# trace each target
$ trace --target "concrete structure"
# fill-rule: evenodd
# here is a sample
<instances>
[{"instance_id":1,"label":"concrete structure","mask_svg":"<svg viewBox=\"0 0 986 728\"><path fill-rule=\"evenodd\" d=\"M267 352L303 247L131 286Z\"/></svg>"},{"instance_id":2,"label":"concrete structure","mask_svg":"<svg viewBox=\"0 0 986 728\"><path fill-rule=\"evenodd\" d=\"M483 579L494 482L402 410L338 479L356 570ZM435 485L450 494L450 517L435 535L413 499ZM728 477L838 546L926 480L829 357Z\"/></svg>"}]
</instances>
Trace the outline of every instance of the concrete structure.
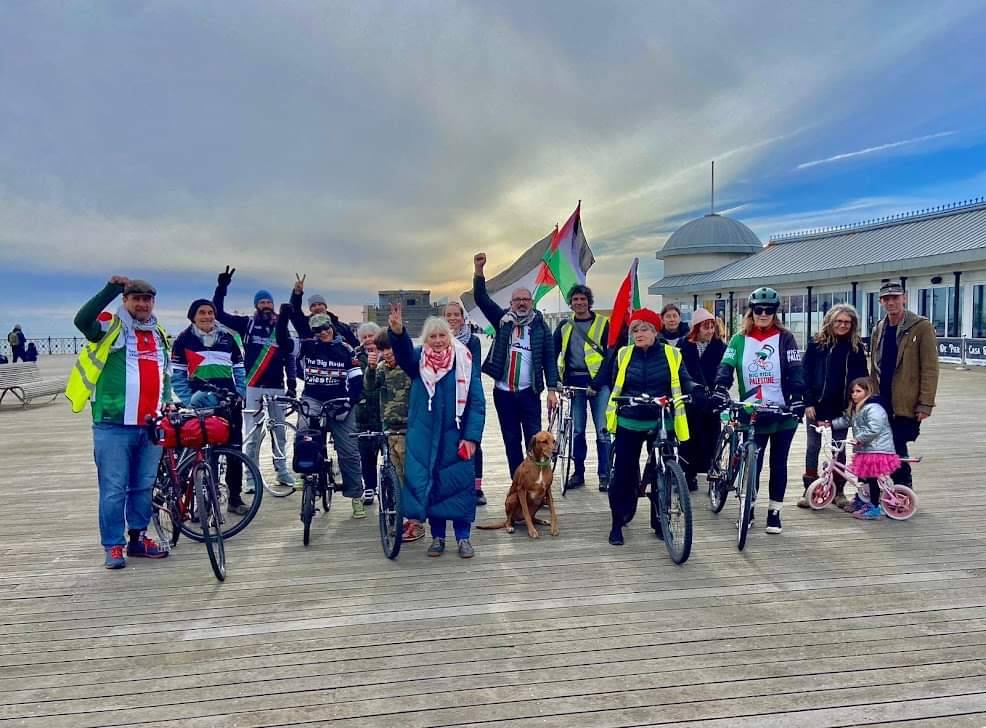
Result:
<instances>
[{"instance_id":1,"label":"concrete structure","mask_svg":"<svg viewBox=\"0 0 986 728\"><path fill-rule=\"evenodd\" d=\"M908 292L908 307L933 321L940 338L940 350L945 358L963 351L972 359L983 360L986 335L986 201L979 199L849 225L772 237L766 247L708 271L700 270L720 261L715 255L702 262L714 250L689 235L688 243L674 246L673 256L684 257L692 272L667 273L649 287L649 293L663 295L665 300L678 302L686 312L701 304L724 318L730 330L734 330L746 308L746 298L751 290L764 284L776 288L782 297L782 316L802 344L819 328L825 313L835 303L850 302L859 310L866 337L881 316L878 291L882 281L901 277ZM667 256L666 246L656 257Z\"/></svg>"},{"instance_id":2,"label":"concrete structure","mask_svg":"<svg viewBox=\"0 0 986 728\"><path fill-rule=\"evenodd\" d=\"M414 338L419 335L425 319L431 316L442 316L442 305L431 303L431 290L399 290L384 290L378 291L378 304L374 306L370 305L364 306L363 321L372 321L383 327L388 326L389 308L391 303L401 303L403 307L403 314L405 325Z\"/></svg>"}]
</instances>

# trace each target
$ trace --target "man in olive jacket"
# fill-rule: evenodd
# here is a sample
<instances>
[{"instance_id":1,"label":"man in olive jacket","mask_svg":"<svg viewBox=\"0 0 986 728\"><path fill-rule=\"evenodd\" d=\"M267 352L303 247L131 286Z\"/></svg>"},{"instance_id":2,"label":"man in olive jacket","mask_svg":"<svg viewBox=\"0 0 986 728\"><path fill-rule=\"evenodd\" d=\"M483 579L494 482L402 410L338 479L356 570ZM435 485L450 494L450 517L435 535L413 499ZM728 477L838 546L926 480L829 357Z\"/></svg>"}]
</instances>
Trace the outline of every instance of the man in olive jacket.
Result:
<instances>
[{"instance_id":1,"label":"man in olive jacket","mask_svg":"<svg viewBox=\"0 0 986 728\"><path fill-rule=\"evenodd\" d=\"M936 332L929 320L906 309L906 294L900 281L888 281L881 286L879 299L887 315L876 325L871 337L871 370L879 391L879 400L888 413L896 452L902 459L908 456L908 442L916 440L919 434L921 422L932 414L938 384L939 366ZM894 483L913 486L910 465L902 462L901 468L893 474Z\"/></svg>"}]
</instances>

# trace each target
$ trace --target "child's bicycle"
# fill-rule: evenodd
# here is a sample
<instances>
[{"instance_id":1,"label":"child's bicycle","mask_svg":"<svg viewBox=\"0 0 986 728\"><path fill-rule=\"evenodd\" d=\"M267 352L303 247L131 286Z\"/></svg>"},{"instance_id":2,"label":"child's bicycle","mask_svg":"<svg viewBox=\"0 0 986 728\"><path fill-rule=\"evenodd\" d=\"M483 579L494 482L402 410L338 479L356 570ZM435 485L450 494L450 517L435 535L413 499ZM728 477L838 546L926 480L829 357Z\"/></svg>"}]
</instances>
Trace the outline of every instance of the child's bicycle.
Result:
<instances>
[{"instance_id":1,"label":"child's bicycle","mask_svg":"<svg viewBox=\"0 0 986 728\"><path fill-rule=\"evenodd\" d=\"M386 431L378 432L365 432L352 435L352 437L360 439L369 439L376 444L382 457L379 472L377 487L378 517L381 543L384 553L388 559L396 559L399 553L402 541L403 512L401 506L401 490L396 469L391 460L389 437L394 436L405 437L406 431Z\"/></svg>"},{"instance_id":2,"label":"child's bicycle","mask_svg":"<svg viewBox=\"0 0 986 728\"><path fill-rule=\"evenodd\" d=\"M870 502L868 483L861 482L848 466L838 460L838 455L844 452L850 441L846 440L838 441L832 440L829 445L830 458L822 462L819 468L819 477L809 485L805 496L811 508L817 510L825 508L832 503L836 495L835 476L839 475L848 483L856 486L858 498L866 502ZM877 479L881 493L880 504L888 517L895 520L906 520L913 516L917 509L918 501L916 493L908 486L895 484L889 474ZM902 462L914 463L921 462L921 457L915 458L901 458ZM829 428L812 425L817 432L821 433Z\"/></svg>"}]
</instances>

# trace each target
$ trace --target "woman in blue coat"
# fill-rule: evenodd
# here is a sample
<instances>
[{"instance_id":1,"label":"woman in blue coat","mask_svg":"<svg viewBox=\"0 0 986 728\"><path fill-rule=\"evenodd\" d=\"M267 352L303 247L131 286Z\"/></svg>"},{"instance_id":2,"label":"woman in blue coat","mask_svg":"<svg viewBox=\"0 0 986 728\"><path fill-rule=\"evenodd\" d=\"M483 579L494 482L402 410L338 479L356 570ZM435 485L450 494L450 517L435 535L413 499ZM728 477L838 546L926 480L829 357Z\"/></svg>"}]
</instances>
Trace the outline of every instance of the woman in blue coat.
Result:
<instances>
[{"instance_id":1,"label":"woman in blue coat","mask_svg":"<svg viewBox=\"0 0 986 728\"><path fill-rule=\"evenodd\" d=\"M459 556L470 559L475 554L470 539L471 524L475 520L476 500L473 457L480 442L485 421L485 401L478 370L474 368L470 351L454 338L446 321L435 317L427 319L422 330L422 347L414 347L403 325L401 307L392 303L389 321L392 346L397 362L412 380L409 408L404 487L402 501L405 517L418 520L429 519L433 540L427 554L435 558L445 551L447 521L452 520Z\"/></svg>"}]
</instances>

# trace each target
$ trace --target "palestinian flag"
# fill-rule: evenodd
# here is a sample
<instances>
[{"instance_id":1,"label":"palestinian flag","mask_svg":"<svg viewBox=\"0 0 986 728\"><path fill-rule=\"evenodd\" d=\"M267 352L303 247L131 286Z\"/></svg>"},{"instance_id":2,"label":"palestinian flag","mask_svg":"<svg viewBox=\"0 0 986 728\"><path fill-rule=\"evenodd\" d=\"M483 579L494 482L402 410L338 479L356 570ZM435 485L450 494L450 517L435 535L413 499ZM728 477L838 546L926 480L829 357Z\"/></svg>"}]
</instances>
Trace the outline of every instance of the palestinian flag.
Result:
<instances>
[{"instance_id":1,"label":"palestinian flag","mask_svg":"<svg viewBox=\"0 0 986 728\"><path fill-rule=\"evenodd\" d=\"M626 334L631 314L641 308L641 303L637 271L639 259L634 258L628 273L621 284L614 302L610 322L608 347L611 348L626 340Z\"/></svg>"},{"instance_id":2,"label":"palestinian flag","mask_svg":"<svg viewBox=\"0 0 986 728\"><path fill-rule=\"evenodd\" d=\"M569 292L575 285L586 284L586 272L595 261L584 235L580 218L581 200L575 210L560 230L556 230L543 260L566 301Z\"/></svg>"},{"instance_id":3,"label":"palestinian flag","mask_svg":"<svg viewBox=\"0 0 986 728\"><path fill-rule=\"evenodd\" d=\"M230 352L226 352L206 350L198 352L188 349L185 353L188 366L188 376L204 381L221 380L233 380L233 369L232 356Z\"/></svg>"},{"instance_id":4,"label":"palestinian flag","mask_svg":"<svg viewBox=\"0 0 986 728\"><path fill-rule=\"evenodd\" d=\"M505 270L486 281L488 294L501 308L509 308L512 291L517 288L525 288L531 291L536 302L555 286L554 279L549 269L544 263L544 258L557 231L551 231L550 233L527 249L518 259ZM492 335L498 322L489 322L476 304L471 289L461 294L461 300L471 321Z\"/></svg>"}]
</instances>

